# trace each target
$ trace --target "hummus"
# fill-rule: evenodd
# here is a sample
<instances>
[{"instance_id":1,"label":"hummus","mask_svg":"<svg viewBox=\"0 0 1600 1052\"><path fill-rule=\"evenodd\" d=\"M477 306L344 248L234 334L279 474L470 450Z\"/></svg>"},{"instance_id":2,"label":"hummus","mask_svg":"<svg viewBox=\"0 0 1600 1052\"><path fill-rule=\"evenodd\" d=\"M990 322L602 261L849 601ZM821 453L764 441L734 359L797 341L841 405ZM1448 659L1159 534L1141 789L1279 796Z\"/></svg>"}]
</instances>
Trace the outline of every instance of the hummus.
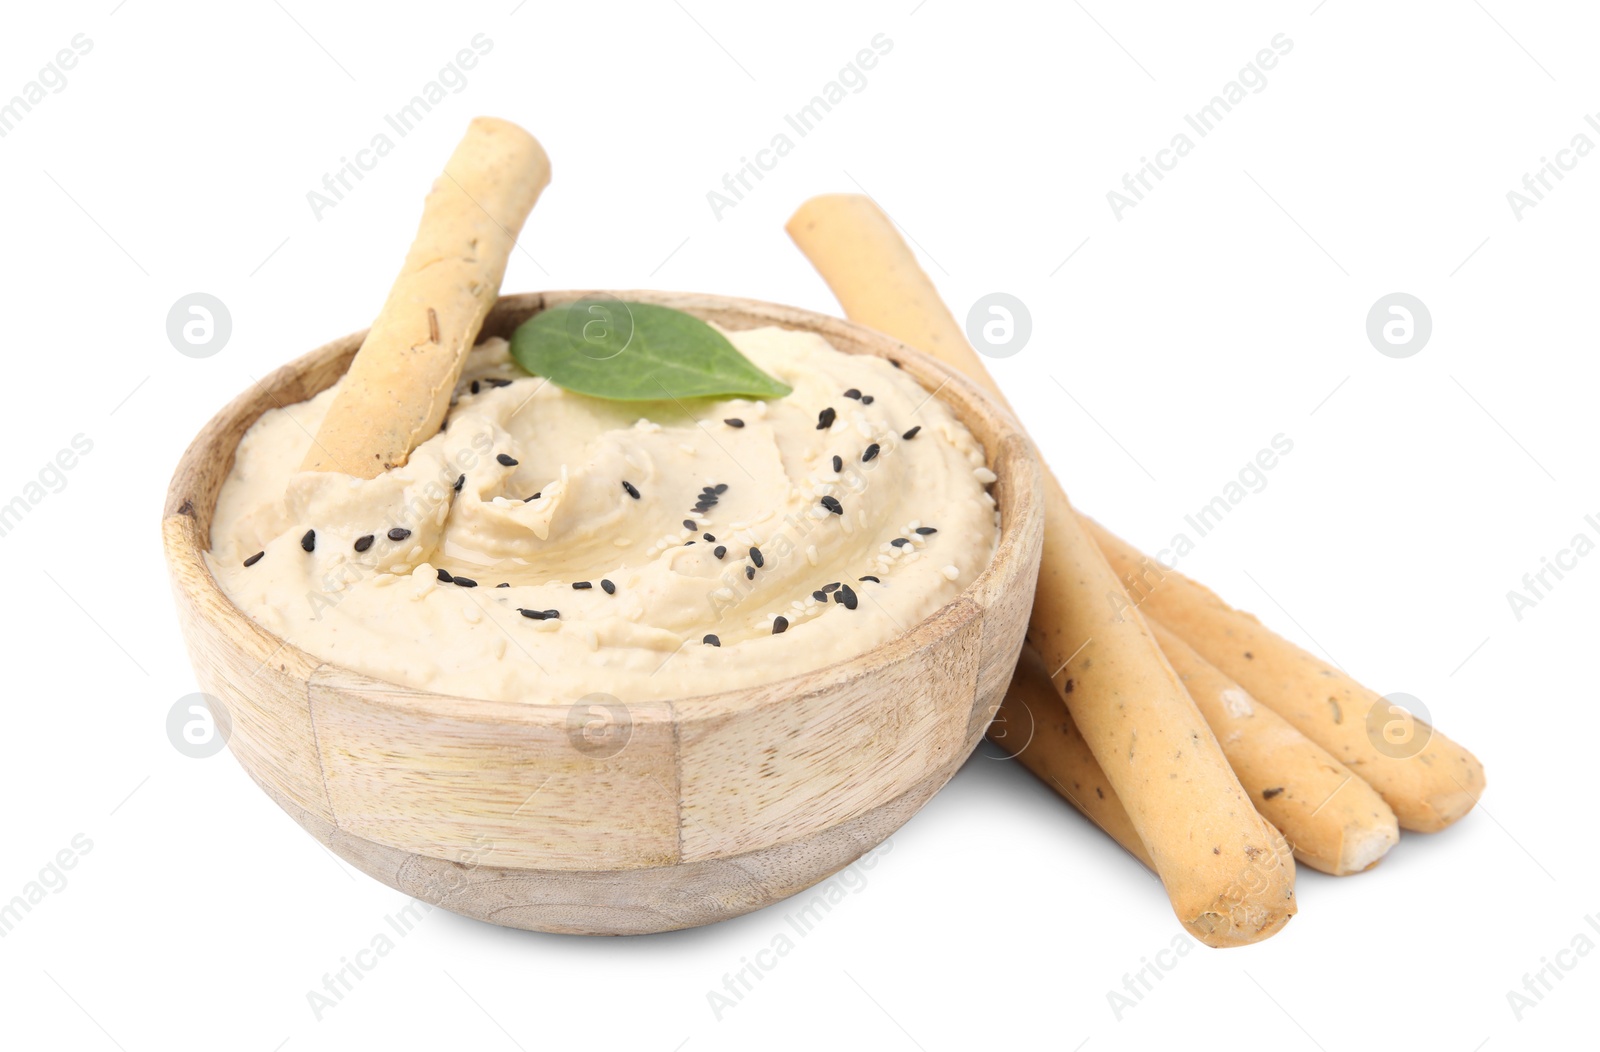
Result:
<instances>
[{"instance_id":1,"label":"hummus","mask_svg":"<svg viewBox=\"0 0 1600 1052\"><path fill-rule=\"evenodd\" d=\"M671 698L758 685L856 656L902 634L956 596L991 562L1000 530L983 448L950 410L887 360L839 353L817 334L767 328L725 334L757 366L795 389L783 399L614 402L573 394L520 370L502 339L490 339L471 352L443 430L419 446L406 464L371 479L299 470L338 385L305 402L266 412L244 436L217 506L208 561L227 595L256 622L314 656L397 684L483 699L567 702L600 692L625 701Z\"/></svg>"}]
</instances>

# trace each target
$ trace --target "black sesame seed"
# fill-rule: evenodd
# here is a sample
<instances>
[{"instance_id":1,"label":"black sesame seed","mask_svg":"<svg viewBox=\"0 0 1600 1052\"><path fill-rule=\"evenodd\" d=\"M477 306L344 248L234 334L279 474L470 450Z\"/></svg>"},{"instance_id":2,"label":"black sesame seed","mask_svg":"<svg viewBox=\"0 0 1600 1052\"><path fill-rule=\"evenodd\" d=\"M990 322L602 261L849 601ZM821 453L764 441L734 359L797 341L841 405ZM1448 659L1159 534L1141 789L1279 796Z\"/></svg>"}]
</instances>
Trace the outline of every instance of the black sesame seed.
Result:
<instances>
[{"instance_id":1,"label":"black sesame seed","mask_svg":"<svg viewBox=\"0 0 1600 1052\"><path fill-rule=\"evenodd\" d=\"M719 545L714 549L714 556L719 560L724 558L727 550L725 546Z\"/></svg>"},{"instance_id":2,"label":"black sesame seed","mask_svg":"<svg viewBox=\"0 0 1600 1052\"><path fill-rule=\"evenodd\" d=\"M745 422L739 418L727 418L723 421L726 425L735 428L742 428L745 426Z\"/></svg>"},{"instance_id":3,"label":"black sesame seed","mask_svg":"<svg viewBox=\"0 0 1600 1052\"><path fill-rule=\"evenodd\" d=\"M821 590L824 593L831 593L840 587L840 582L833 582L823 586Z\"/></svg>"},{"instance_id":4,"label":"black sesame seed","mask_svg":"<svg viewBox=\"0 0 1600 1052\"><path fill-rule=\"evenodd\" d=\"M726 492L729 487L727 483L723 483L715 485L715 493L719 495Z\"/></svg>"},{"instance_id":5,"label":"black sesame seed","mask_svg":"<svg viewBox=\"0 0 1600 1052\"><path fill-rule=\"evenodd\" d=\"M755 567L746 565L745 570L747 580L755 578Z\"/></svg>"},{"instance_id":6,"label":"black sesame seed","mask_svg":"<svg viewBox=\"0 0 1600 1052\"><path fill-rule=\"evenodd\" d=\"M709 495L715 495L717 491L714 485L707 485L702 487L702 493Z\"/></svg>"},{"instance_id":7,"label":"black sesame seed","mask_svg":"<svg viewBox=\"0 0 1600 1052\"><path fill-rule=\"evenodd\" d=\"M506 588L510 587L509 582L503 582L495 586L497 588Z\"/></svg>"},{"instance_id":8,"label":"black sesame seed","mask_svg":"<svg viewBox=\"0 0 1600 1052\"><path fill-rule=\"evenodd\" d=\"M718 636L714 634L708 634L703 637L702 643L715 647L720 647L720 640Z\"/></svg>"},{"instance_id":9,"label":"black sesame seed","mask_svg":"<svg viewBox=\"0 0 1600 1052\"><path fill-rule=\"evenodd\" d=\"M878 454L881 446L877 443L871 443L864 451L861 458L864 463L873 460Z\"/></svg>"},{"instance_id":10,"label":"black sesame seed","mask_svg":"<svg viewBox=\"0 0 1600 1052\"><path fill-rule=\"evenodd\" d=\"M818 418L817 430L825 430L832 426L836 418L836 410L832 407L828 407L820 412Z\"/></svg>"},{"instance_id":11,"label":"black sesame seed","mask_svg":"<svg viewBox=\"0 0 1600 1052\"><path fill-rule=\"evenodd\" d=\"M758 547L752 546L749 550L749 557L756 567L760 568L764 566L764 558Z\"/></svg>"},{"instance_id":12,"label":"black sesame seed","mask_svg":"<svg viewBox=\"0 0 1600 1052\"><path fill-rule=\"evenodd\" d=\"M870 575L866 575L859 578L860 581L870 581L876 583L882 583L878 577Z\"/></svg>"},{"instance_id":13,"label":"black sesame seed","mask_svg":"<svg viewBox=\"0 0 1600 1052\"><path fill-rule=\"evenodd\" d=\"M921 425L916 425L911 428L902 434L902 439L907 440L913 439L921 429Z\"/></svg>"},{"instance_id":14,"label":"black sesame seed","mask_svg":"<svg viewBox=\"0 0 1600 1052\"><path fill-rule=\"evenodd\" d=\"M692 532L698 530L698 525L693 519L686 519L681 521L684 528Z\"/></svg>"},{"instance_id":15,"label":"black sesame seed","mask_svg":"<svg viewBox=\"0 0 1600 1052\"><path fill-rule=\"evenodd\" d=\"M494 388L500 388L510 386L513 381L501 378L487 378L483 381Z\"/></svg>"},{"instance_id":16,"label":"black sesame seed","mask_svg":"<svg viewBox=\"0 0 1600 1052\"><path fill-rule=\"evenodd\" d=\"M441 433L447 431L448 426L449 422L447 418L442 420L441 421L439 429Z\"/></svg>"},{"instance_id":17,"label":"black sesame seed","mask_svg":"<svg viewBox=\"0 0 1600 1052\"><path fill-rule=\"evenodd\" d=\"M300 541L301 548L308 553L314 551L315 545L315 530L310 528L302 537Z\"/></svg>"},{"instance_id":18,"label":"black sesame seed","mask_svg":"<svg viewBox=\"0 0 1600 1052\"><path fill-rule=\"evenodd\" d=\"M908 539L904 537L898 537L889 542L896 547L902 547L910 543Z\"/></svg>"},{"instance_id":19,"label":"black sesame seed","mask_svg":"<svg viewBox=\"0 0 1600 1052\"><path fill-rule=\"evenodd\" d=\"M842 472L843 466L842 458L838 455L834 455L832 458L832 467L834 472L837 473Z\"/></svg>"},{"instance_id":20,"label":"black sesame seed","mask_svg":"<svg viewBox=\"0 0 1600 1052\"><path fill-rule=\"evenodd\" d=\"M893 367L899 369L903 368L902 364L898 359L890 358L886 360L888 360Z\"/></svg>"},{"instance_id":21,"label":"black sesame seed","mask_svg":"<svg viewBox=\"0 0 1600 1052\"><path fill-rule=\"evenodd\" d=\"M938 532L936 528L930 527L920 527L915 530L917 534L925 536L931 535Z\"/></svg>"},{"instance_id":22,"label":"black sesame seed","mask_svg":"<svg viewBox=\"0 0 1600 1052\"><path fill-rule=\"evenodd\" d=\"M470 385L470 392L475 395L480 392L480 382L477 380L473 380Z\"/></svg>"},{"instance_id":23,"label":"black sesame seed","mask_svg":"<svg viewBox=\"0 0 1600 1052\"><path fill-rule=\"evenodd\" d=\"M572 583L571 587L575 590L583 590L592 589L593 586L591 582L587 581L577 581Z\"/></svg>"},{"instance_id":24,"label":"black sesame seed","mask_svg":"<svg viewBox=\"0 0 1600 1052\"><path fill-rule=\"evenodd\" d=\"M252 566L261 560L264 556L264 551L259 551L243 561L243 566L248 567Z\"/></svg>"},{"instance_id":25,"label":"black sesame seed","mask_svg":"<svg viewBox=\"0 0 1600 1052\"><path fill-rule=\"evenodd\" d=\"M497 462L503 466L510 467L518 466L519 461L509 455L504 453L499 453L496 457Z\"/></svg>"},{"instance_id":26,"label":"black sesame seed","mask_svg":"<svg viewBox=\"0 0 1600 1052\"><path fill-rule=\"evenodd\" d=\"M861 400L863 405L869 405L873 403L875 399L873 395L864 395Z\"/></svg>"},{"instance_id":27,"label":"black sesame seed","mask_svg":"<svg viewBox=\"0 0 1600 1052\"><path fill-rule=\"evenodd\" d=\"M464 473L459 475L453 486L453 490L459 493L463 488L466 477Z\"/></svg>"},{"instance_id":28,"label":"black sesame seed","mask_svg":"<svg viewBox=\"0 0 1600 1052\"><path fill-rule=\"evenodd\" d=\"M848 609L853 610L857 608L857 597L853 590L847 585L843 585L835 595L835 600L843 605Z\"/></svg>"},{"instance_id":29,"label":"black sesame seed","mask_svg":"<svg viewBox=\"0 0 1600 1052\"><path fill-rule=\"evenodd\" d=\"M524 498L523 503L528 503L533 501L539 498L541 494L536 492L536 493L528 497Z\"/></svg>"},{"instance_id":30,"label":"black sesame seed","mask_svg":"<svg viewBox=\"0 0 1600 1052\"><path fill-rule=\"evenodd\" d=\"M455 576L452 583L464 588L473 588L478 586L478 582L474 579L459 576Z\"/></svg>"},{"instance_id":31,"label":"black sesame seed","mask_svg":"<svg viewBox=\"0 0 1600 1052\"><path fill-rule=\"evenodd\" d=\"M402 541L411 536L411 530L400 527L391 528L387 533L387 537L393 541Z\"/></svg>"},{"instance_id":32,"label":"black sesame seed","mask_svg":"<svg viewBox=\"0 0 1600 1052\"><path fill-rule=\"evenodd\" d=\"M608 594L615 594L616 588L615 584L608 579L602 579L600 583L603 590Z\"/></svg>"},{"instance_id":33,"label":"black sesame seed","mask_svg":"<svg viewBox=\"0 0 1600 1052\"><path fill-rule=\"evenodd\" d=\"M624 480L622 486L629 496L636 500L640 499L640 494L636 487L629 482Z\"/></svg>"},{"instance_id":34,"label":"black sesame seed","mask_svg":"<svg viewBox=\"0 0 1600 1052\"><path fill-rule=\"evenodd\" d=\"M535 620L545 620L545 615L543 611L518 608L518 613L527 618Z\"/></svg>"},{"instance_id":35,"label":"black sesame seed","mask_svg":"<svg viewBox=\"0 0 1600 1052\"><path fill-rule=\"evenodd\" d=\"M787 630L789 623L786 617L780 615L774 619L772 627L772 635L781 634Z\"/></svg>"},{"instance_id":36,"label":"black sesame seed","mask_svg":"<svg viewBox=\"0 0 1600 1052\"><path fill-rule=\"evenodd\" d=\"M374 541L374 535L368 535L360 536L354 543L354 550L358 552L364 552L368 550Z\"/></svg>"},{"instance_id":37,"label":"black sesame seed","mask_svg":"<svg viewBox=\"0 0 1600 1052\"><path fill-rule=\"evenodd\" d=\"M843 515L843 509L842 505L835 497L829 496L824 496L820 498L820 504L831 513L839 515Z\"/></svg>"},{"instance_id":38,"label":"black sesame seed","mask_svg":"<svg viewBox=\"0 0 1600 1052\"><path fill-rule=\"evenodd\" d=\"M703 513L715 506L716 502L714 501L702 501L695 504L691 510L697 513Z\"/></svg>"},{"instance_id":39,"label":"black sesame seed","mask_svg":"<svg viewBox=\"0 0 1600 1052\"><path fill-rule=\"evenodd\" d=\"M685 543L685 546L693 545L697 543L693 538Z\"/></svg>"},{"instance_id":40,"label":"black sesame seed","mask_svg":"<svg viewBox=\"0 0 1600 1052\"><path fill-rule=\"evenodd\" d=\"M860 389L852 388L844 391L844 397L855 399L860 399L861 397Z\"/></svg>"},{"instance_id":41,"label":"black sesame seed","mask_svg":"<svg viewBox=\"0 0 1600 1052\"><path fill-rule=\"evenodd\" d=\"M437 577L440 582L446 583L450 583L453 579L452 575L444 568L439 568L437 571Z\"/></svg>"},{"instance_id":42,"label":"black sesame seed","mask_svg":"<svg viewBox=\"0 0 1600 1052\"><path fill-rule=\"evenodd\" d=\"M710 542L716 542L716 537L709 533L704 533L702 536L705 541Z\"/></svg>"},{"instance_id":43,"label":"black sesame seed","mask_svg":"<svg viewBox=\"0 0 1600 1052\"><path fill-rule=\"evenodd\" d=\"M827 593L821 590L817 590L812 593L812 597L819 602L825 602L827 599Z\"/></svg>"}]
</instances>

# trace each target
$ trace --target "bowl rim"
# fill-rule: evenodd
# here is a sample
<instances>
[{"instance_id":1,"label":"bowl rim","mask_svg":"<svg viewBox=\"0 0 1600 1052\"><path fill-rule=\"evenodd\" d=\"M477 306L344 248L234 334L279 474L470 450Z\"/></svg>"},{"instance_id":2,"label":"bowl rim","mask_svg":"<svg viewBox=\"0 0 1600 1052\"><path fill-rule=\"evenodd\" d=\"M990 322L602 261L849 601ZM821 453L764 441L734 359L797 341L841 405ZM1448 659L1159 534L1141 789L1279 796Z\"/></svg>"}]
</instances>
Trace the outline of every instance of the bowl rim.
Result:
<instances>
[{"instance_id":1,"label":"bowl rim","mask_svg":"<svg viewBox=\"0 0 1600 1052\"><path fill-rule=\"evenodd\" d=\"M1044 515L1042 467L1026 434L1008 408L957 371L929 355L874 329L815 311L760 300L715 294L636 290L577 289L501 295L486 319L476 343L496 335L508 339L517 325L541 311L593 295L666 305L704 318L724 312L758 320L742 328L769 326L818 333L842 354L869 354L896 362L932 397L939 397L974 434L985 453L985 465L999 477L993 485L1017 492L995 505L1000 517L998 542L987 564L960 593L896 636L857 655L771 681L694 695L625 701L632 723L681 723L683 706L692 703L696 719L765 707L753 698L775 701L814 694L840 682L869 677L944 639L952 617L988 605L977 600L1026 556L1030 529ZM211 460L217 442L237 427L240 438L266 410L261 394L282 407L277 394L318 366L334 367L329 382L295 400L311 397L342 376L368 329L336 338L280 366L229 401L208 420L185 449L169 483L162 521L188 519L185 529L162 531L173 588L188 590L186 598L208 612L211 623L235 640L261 635L279 645L266 660L307 670L310 683L332 676L339 686L418 714L493 721L542 722L565 719L574 701L538 698L503 700L468 697L386 680L309 653L252 619L222 588L208 565L216 497L232 470L238 439L226 452L208 508L196 508L192 495L193 465ZM974 416L993 420L993 440L985 443L971 423ZM199 573L175 573L181 562L197 567ZM1005 514L1005 504L1022 513L1015 522Z\"/></svg>"}]
</instances>

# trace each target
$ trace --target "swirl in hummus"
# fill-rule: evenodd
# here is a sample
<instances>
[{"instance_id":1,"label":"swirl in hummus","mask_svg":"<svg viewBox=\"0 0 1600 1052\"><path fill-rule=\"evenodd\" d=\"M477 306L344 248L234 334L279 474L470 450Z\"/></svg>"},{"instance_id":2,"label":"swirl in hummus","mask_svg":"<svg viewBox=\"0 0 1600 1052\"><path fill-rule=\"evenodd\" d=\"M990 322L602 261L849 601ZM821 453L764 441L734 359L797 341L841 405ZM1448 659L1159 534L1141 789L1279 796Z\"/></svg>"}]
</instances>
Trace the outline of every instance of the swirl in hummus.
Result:
<instances>
[{"instance_id":1,"label":"swirl in hummus","mask_svg":"<svg viewBox=\"0 0 1600 1052\"><path fill-rule=\"evenodd\" d=\"M316 657L398 684L490 700L571 701L599 691L630 702L759 685L859 655L907 631L957 595L990 563L1000 532L983 448L946 407L888 360L838 353L818 334L766 328L725 333L757 366L795 389L784 398L613 403L567 392L519 369L502 339L489 339L471 352L444 429L418 447L406 463L371 480L298 469L338 387L261 417L244 436L218 502L208 560L227 595L261 625Z\"/></svg>"}]
</instances>

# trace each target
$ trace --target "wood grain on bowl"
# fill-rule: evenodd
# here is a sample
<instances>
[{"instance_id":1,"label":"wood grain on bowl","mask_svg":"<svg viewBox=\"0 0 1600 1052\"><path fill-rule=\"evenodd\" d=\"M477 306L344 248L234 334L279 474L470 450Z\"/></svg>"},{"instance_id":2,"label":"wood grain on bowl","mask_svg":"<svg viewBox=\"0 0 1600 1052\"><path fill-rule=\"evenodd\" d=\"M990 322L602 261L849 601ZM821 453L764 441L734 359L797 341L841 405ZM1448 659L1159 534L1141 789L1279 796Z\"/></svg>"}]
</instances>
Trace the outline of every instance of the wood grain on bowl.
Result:
<instances>
[{"instance_id":1,"label":"wood grain on bowl","mask_svg":"<svg viewBox=\"0 0 1600 1052\"><path fill-rule=\"evenodd\" d=\"M773 325L818 332L840 351L893 358L953 410L986 448L1001 520L1001 538L993 562L958 598L889 643L859 657L757 688L609 707L458 698L379 681L308 655L255 624L223 594L205 564L213 511L240 437L265 410L309 398L339 378L365 334L337 339L265 378L217 414L187 450L169 488L163 532L179 617L201 688L226 707L234 755L269 796L333 851L386 884L456 912L514 927L595 934L642 933L702 924L760 908L823 879L880 843L941 788L974 748L998 706L1023 641L1034 589L1042 531L1039 467L1013 418L957 374L879 333L808 311L716 296L629 291L610 295L678 308L733 330ZM501 297L482 335L505 337L536 311L593 293L567 292Z\"/></svg>"}]
</instances>

